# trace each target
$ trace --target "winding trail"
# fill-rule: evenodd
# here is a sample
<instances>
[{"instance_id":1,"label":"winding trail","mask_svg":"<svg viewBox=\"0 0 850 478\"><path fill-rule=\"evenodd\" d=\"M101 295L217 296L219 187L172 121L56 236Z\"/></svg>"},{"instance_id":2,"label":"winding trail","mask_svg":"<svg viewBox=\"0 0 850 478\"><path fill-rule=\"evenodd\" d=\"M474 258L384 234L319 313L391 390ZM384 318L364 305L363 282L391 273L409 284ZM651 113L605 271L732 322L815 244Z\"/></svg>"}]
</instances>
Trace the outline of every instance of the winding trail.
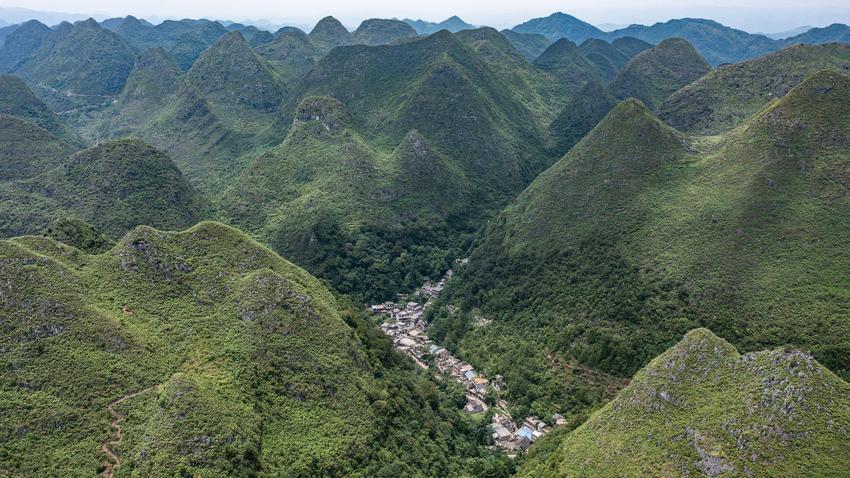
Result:
<instances>
[{"instance_id":1,"label":"winding trail","mask_svg":"<svg viewBox=\"0 0 850 478\"><path fill-rule=\"evenodd\" d=\"M114 418L110 425L115 431L115 440L106 442L101 445L101 451L106 454L108 459L103 462L104 470L100 475L104 478L113 478L114 474L121 464L121 460L110 447L120 444L123 438L123 431L120 424L126 417L115 410L115 407L128 400L152 390L158 389L160 385L155 385L134 393L125 395L122 397L111 402L107 406L107 410Z\"/></svg>"}]
</instances>

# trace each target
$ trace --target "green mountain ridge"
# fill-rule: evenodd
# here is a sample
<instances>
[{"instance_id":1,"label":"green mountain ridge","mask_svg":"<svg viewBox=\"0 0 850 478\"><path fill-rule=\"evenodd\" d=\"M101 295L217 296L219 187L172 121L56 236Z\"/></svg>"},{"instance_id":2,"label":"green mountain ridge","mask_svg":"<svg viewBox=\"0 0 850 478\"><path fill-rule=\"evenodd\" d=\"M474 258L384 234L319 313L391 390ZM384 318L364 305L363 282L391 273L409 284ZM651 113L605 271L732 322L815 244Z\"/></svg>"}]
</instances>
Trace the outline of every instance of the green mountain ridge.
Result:
<instances>
[{"instance_id":1,"label":"green mountain ridge","mask_svg":"<svg viewBox=\"0 0 850 478\"><path fill-rule=\"evenodd\" d=\"M563 437L560 446L547 457L536 457L524 465L517 476L678 476L682 475L729 476L807 475L825 476L840 475L850 464L842 446L848 431L834 425L850 421L850 386L806 354L797 350L778 349L740 355L732 345L705 329L695 329L637 373L628 387L575 431Z\"/></svg>"},{"instance_id":2,"label":"green mountain ridge","mask_svg":"<svg viewBox=\"0 0 850 478\"><path fill-rule=\"evenodd\" d=\"M73 141L74 135L62 122L57 115L46 106L42 101L37 98L23 81L17 77L9 75L0 75L0 114L9 115L32 122L55 135Z\"/></svg>"},{"instance_id":3,"label":"green mountain ridge","mask_svg":"<svg viewBox=\"0 0 850 478\"><path fill-rule=\"evenodd\" d=\"M0 451L15 458L0 463L3 474L89 474L103 472L161 474L180 473L219 477L267 472L301 476L331 475L376 476L394 472L412 476L462 475L464 456L483 462L485 458L454 426L460 416L448 410L445 395L393 351L388 342L367 331L360 317L316 279L234 229L206 221L182 232L161 232L148 227L137 227L107 251L92 256L48 238L26 237L0 242L0 272L4 285L3 312L8 321L0 338L7 352L3 356L3 430L7 430ZM104 443L121 459L120 469L101 451ZM121 416L118 436L108 423ZM417 456L400 451L417 449Z\"/></svg>"},{"instance_id":4,"label":"green mountain ridge","mask_svg":"<svg viewBox=\"0 0 850 478\"><path fill-rule=\"evenodd\" d=\"M352 39L353 43L369 45L374 45L387 44L406 39L416 38L418 35L415 29L406 23L398 20L374 19L367 19L362 22L352 35Z\"/></svg>"},{"instance_id":5,"label":"green mountain ridge","mask_svg":"<svg viewBox=\"0 0 850 478\"><path fill-rule=\"evenodd\" d=\"M665 99L678 90L710 72L711 68L687 40L673 38L665 40L655 46L633 57L611 82L608 87L610 94L619 99L633 97L639 99L651 109L656 109Z\"/></svg>"},{"instance_id":6,"label":"green mountain ridge","mask_svg":"<svg viewBox=\"0 0 850 478\"><path fill-rule=\"evenodd\" d=\"M615 376L628 376L691 327L708 326L745 351L788 344L805 349L839 376L846 377L845 303L839 284L846 264L844 226L848 221L844 180L849 163L846 95L850 93L850 77L825 70L814 75L723 137L688 137L662 123L635 99L621 103L562 159L538 177L489 227L445 299L469 314L451 317L439 314L433 318L436 328L465 359L488 365L490 374L511 371L510 358L492 354L505 342L538 351ZM530 403L536 415L580 410L574 399L564 398L542 374L553 366L542 359L536 365L530 357L525 367L541 374L509 388L508 399ZM474 330L467 325L475 313L495 318L492 326ZM599 379L591 376L579 380L595 388Z\"/></svg>"},{"instance_id":7,"label":"green mountain ridge","mask_svg":"<svg viewBox=\"0 0 850 478\"><path fill-rule=\"evenodd\" d=\"M838 43L822 45L802 45L790 47L753 60L719 68L676 92L660 105L659 114L666 122L684 131L701 134L715 134L730 129L757 112L772 99L782 97L806 77L822 69L831 69L841 72L850 72L850 46Z\"/></svg>"},{"instance_id":8,"label":"green mountain ridge","mask_svg":"<svg viewBox=\"0 0 850 478\"><path fill-rule=\"evenodd\" d=\"M54 30L46 37L38 51L14 72L34 89L35 93L55 111L69 110L82 106L103 104L121 91L133 65L136 54L135 49L120 36L103 28L92 19L74 24L69 30Z\"/></svg>"},{"instance_id":9,"label":"green mountain ridge","mask_svg":"<svg viewBox=\"0 0 850 478\"><path fill-rule=\"evenodd\" d=\"M7 73L13 72L19 68L21 64L25 63L39 48L45 36L50 33L50 28L36 20L31 20L24 23L8 35L0 48L0 72Z\"/></svg>"}]
</instances>

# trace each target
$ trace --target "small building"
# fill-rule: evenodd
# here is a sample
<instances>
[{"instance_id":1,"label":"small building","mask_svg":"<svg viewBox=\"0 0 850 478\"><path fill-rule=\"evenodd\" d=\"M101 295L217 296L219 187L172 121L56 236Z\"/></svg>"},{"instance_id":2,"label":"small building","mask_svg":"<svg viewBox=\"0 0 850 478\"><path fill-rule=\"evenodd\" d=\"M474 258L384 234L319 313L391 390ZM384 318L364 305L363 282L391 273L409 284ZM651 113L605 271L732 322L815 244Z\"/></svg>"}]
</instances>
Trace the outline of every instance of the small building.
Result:
<instances>
[{"instance_id":1,"label":"small building","mask_svg":"<svg viewBox=\"0 0 850 478\"><path fill-rule=\"evenodd\" d=\"M506 440L511 438L511 433L507 428L500 424L495 424L490 426L492 431L492 435L495 441L501 441Z\"/></svg>"},{"instance_id":2,"label":"small building","mask_svg":"<svg viewBox=\"0 0 850 478\"><path fill-rule=\"evenodd\" d=\"M465 372L464 375L466 378L466 379L471 381L475 379L477 377L477 373L473 370L469 370Z\"/></svg>"},{"instance_id":3,"label":"small building","mask_svg":"<svg viewBox=\"0 0 850 478\"><path fill-rule=\"evenodd\" d=\"M529 427L524 425L517 432L517 436L522 437L524 437L533 442L536 438L534 434L534 430L530 429Z\"/></svg>"}]
</instances>

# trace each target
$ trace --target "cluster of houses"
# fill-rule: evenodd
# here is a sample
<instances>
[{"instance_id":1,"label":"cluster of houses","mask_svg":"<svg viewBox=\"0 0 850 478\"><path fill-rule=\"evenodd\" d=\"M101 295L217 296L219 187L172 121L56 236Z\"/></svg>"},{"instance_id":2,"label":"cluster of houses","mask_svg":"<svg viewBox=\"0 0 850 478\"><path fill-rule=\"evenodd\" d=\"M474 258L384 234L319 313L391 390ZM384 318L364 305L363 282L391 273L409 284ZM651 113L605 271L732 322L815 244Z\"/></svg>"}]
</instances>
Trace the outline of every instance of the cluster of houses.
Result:
<instances>
[{"instance_id":1,"label":"cluster of houses","mask_svg":"<svg viewBox=\"0 0 850 478\"><path fill-rule=\"evenodd\" d=\"M464 409L471 413L483 412L488 410L485 400L490 381L476 371L473 366L463 362L452 355L449 351L430 340L426 333L427 324L422 318L424 312L442 292L446 282L453 274L450 269L445 276L435 283L428 281L412 295L426 301L423 305L415 301L398 303L388 302L371 306L371 313L384 316L387 320L381 325L381 329L392 338L396 349L410 356L421 368L428 368L427 361L432 360L441 373L452 377L466 388L467 403Z\"/></svg>"},{"instance_id":2,"label":"cluster of houses","mask_svg":"<svg viewBox=\"0 0 850 478\"><path fill-rule=\"evenodd\" d=\"M380 329L391 338L395 348L409 356L422 368L427 369L432 361L440 373L451 377L465 387L467 400L464 410L470 413L486 412L489 408L486 402L487 393L495 393L496 397L505 386L502 377L498 375L491 381L475 370L473 366L458 359L447 350L432 341L426 334L428 324L422 318L424 313L440 295L452 273L451 269L436 283L428 281L409 297L400 294L398 303L390 301L371 306L371 313L385 317ZM518 427L507 410L509 404L497 398L490 426L491 436L495 446L509 453L524 451L541 436L553 428L535 416L526 418ZM489 319L476 318L478 327L489 324ZM559 426L564 417L557 415L552 418ZM418 298L420 301L409 301L408 298ZM453 307L449 306L449 311L453 312Z\"/></svg>"}]
</instances>

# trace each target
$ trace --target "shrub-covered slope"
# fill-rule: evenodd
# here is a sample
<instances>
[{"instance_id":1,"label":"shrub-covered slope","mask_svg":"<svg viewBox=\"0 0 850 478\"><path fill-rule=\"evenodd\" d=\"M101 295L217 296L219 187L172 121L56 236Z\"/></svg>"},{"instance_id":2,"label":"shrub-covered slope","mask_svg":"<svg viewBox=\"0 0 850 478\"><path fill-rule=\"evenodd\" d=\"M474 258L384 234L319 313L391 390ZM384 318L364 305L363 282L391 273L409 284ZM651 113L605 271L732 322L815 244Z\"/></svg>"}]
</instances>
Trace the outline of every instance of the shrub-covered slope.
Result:
<instances>
[{"instance_id":1,"label":"shrub-covered slope","mask_svg":"<svg viewBox=\"0 0 850 478\"><path fill-rule=\"evenodd\" d=\"M36 20L31 20L24 23L8 35L0 48L0 72L5 73L14 72L18 67L29 59L40 47L45 36L50 33L50 28Z\"/></svg>"},{"instance_id":2,"label":"shrub-covered slope","mask_svg":"<svg viewBox=\"0 0 850 478\"><path fill-rule=\"evenodd\" d=\"M3 216L2 230L3 236L42 232L55 218L69 214L82 218L115 238L141 223L172 229L183 228L198 221L209 212L205 202L187 182L168 156L137 140L109 141L70 155L72 148L33 124L6 117L4 131L8 134L15 133L16 141L4 142L2 152L7 166L0 191ZM32 142L35 146L25 147Z\"/></svg>"},{"instance_id":3,"label":"shrub-covered slope","mask_svg":"<svg viewBox=\"0 0 850 478\"><path fill-rule=\"evenodd\" d=\"M138 473L154 476L190 475L215 477L284 474L288 476L383 476L401 473L407 476L461 476L463 458L484 454L451 425L460 416L446 408L445 395L415 372L345 304L336 299L319 281L236 230L207 221L183 232L161 232L144 226L133 230L109 250L93 256L47 238L27 237L0 242L4 327L0 334L2 373L2 432L0 472L13 475L93 475L104 470L123 476Z\"/></svg>"},{"instance_id":4,"label":"shrub-covered slope","mask_svg":"<svg viewBox=\"0 0 850 478\"><path fill-rule=\"evenodd\" d=\"M753 60L719 68L673 94L659 106L659 115L667 122L680 130L700 134L715 134L730 129L757 112L771 100L783 96L807 76L821 69L829 69L850 74L850 46L836 43L824 45L802 45L790 47Z\"/></svg>"},{"instance_id":5,"label":"shrub-covered slope","mask_svg":"<svg viewBox=\"0 0 850 478\"><path fill-rule=\"evenodd\" d=\"M101 27L96 21L90 19L75 24L69 30L57 29L48 34L37 52L16 70L15 74L27 81L41 98L48 102L54 110L70 110L81 105L98 105L107 102L121 91L133 65L136 50L120 36Z\"/></svg>"},{"instance_id":6,"label":"shrub-covered slope","mask_svg":"<svg viewBox=\"0 0 850 478\"><path fill-rule=\"evenodd\" d=\"M818 360L843 378L850 375L846 288L848 239L844 232L850 225L846 179L850 168L849 76L821 71L722 138L689 138L658 121L642 104L632 100L620 104L593 131L556 164L538 177L492 224L447 298L473 315L481 313L496 319L493 325L470 332L462 317L438 319L444 334L454 337L458 350L498 371L512 368L494 351L502 341L528 342L550 354L620 376L628 376L671 343L673 338L698 324L708 326L746 351L788 343L811 351ZM514 388L510 394L531 404L538 399L538 413L550 413L544 392Z\"/></svg>"},{"instance_id":7,"label":"shrub-covered slope","mask_svg":"<svg viewBox=\"0 0 850 478\"><path fill-rule=\"evenodd\" d=\"M422 39L384 47L352 46L336 48L323 57L287 98L277 123L269 128L270 142L282 145L245 157L251 165L221 202L230 220L253 232L257 231L294 259L313 257L306 265L318 274L319 263L341 269L327 277L343 290L381 298L394 293L382 274L401 275L403 285L413 285L426 271L429 276L448 266L448 255L453 254L463 232L468 232L483 216L504 204L551 160L544 147L547 137L545 127L554 115L556 93L545 74L529 65L498 32L490 28L453 33L441 32ZM441 173L431 174L419 169L405 171L397 155L408 148L410 141L422 148L421 163L431 163ZM331 97L314 105L337 105L310 113L310 97ZM257 195L270 201L258 208L243 199ZM273 212L284 203L289 213ZM275 229L285 234L268 237ZM264 168L278 173L261 173Z\"/></svg>"},{"instance_id":8,"label":"shrub-covered slope","mask_svg":"<svg viewBox=\"0 0 850 478\"><path fill-rule=\"evenodd\" d=\"M695 329L637 373L627 388L580 427L563 438L560 446L546 458L539 457L526 463L518 476L586 477L659 476L841 476L850 466L850 457L846 452L850 431L838 424L850 422L850 386L805 353L796 350L778 349L740 355L732 345L705 329Z\"/></svg>"},{"instance_id":9,"label":"shrub-covered slope","mask_svg":"<svg viewBox=\"0 0 850 478\"><path fill-rule=\"evenodd\" d=\"M609 89L612 95L619 99L631 97L639 99L648 107L654 110L668 97L673 93L710 72L711 68L689 42L675 38L666 40L632 58L626 66L611 82Z\"/></svg>"},{"instance_id":10,"label":"shrub-covered slope","mask_svg":"<svg viewBox=\"0 0 850 478\"><path fill-rule=\"evenodd\" d=\"M415 29L403 21L398 20L376 19L369 19L363 21L352 36L353 43L371 45L376 45L387 44L406 39L414 38L418 35Z\"/></svg>"},{"instance_id":11,"label":"shrub-covered slope","mask_svg":"<svg viewBox=\"0 0 850 478\"><path fill-rule=\"evenodd\" d=\"M27 85L20 78L9 75L1 75L0 80L0 114L8 115L32 122L55 135L67 139L73 136L63 124L56 114L34 95Z\"/></svg>"}]
</instances>

